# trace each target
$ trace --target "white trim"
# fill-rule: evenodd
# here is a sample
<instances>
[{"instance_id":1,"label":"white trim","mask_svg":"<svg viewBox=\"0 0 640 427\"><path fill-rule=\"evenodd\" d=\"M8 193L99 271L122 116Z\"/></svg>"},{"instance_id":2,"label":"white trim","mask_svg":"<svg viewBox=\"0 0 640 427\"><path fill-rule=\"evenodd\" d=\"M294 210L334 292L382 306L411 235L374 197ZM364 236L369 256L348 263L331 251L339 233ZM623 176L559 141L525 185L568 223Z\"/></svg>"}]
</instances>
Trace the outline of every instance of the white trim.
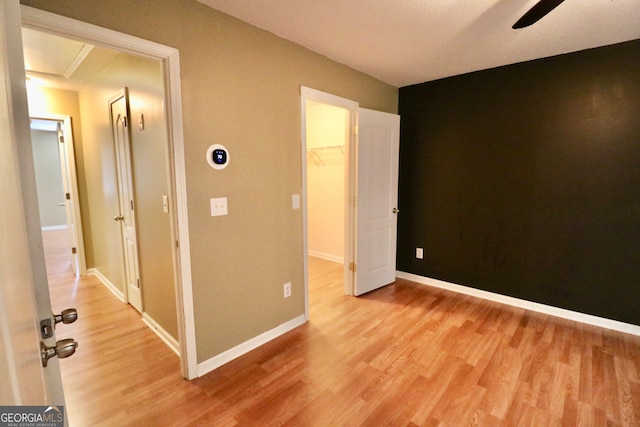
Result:
<instances>
[{"instance_id":1,"label":"white trim","mask_svg":"<svg viewBox=\"0 0 640 427\"><path fill-rule=\"evenodd\" d=\"M54 226L45 226L41 227L41 230L44 231L49 231L58 230L67 229L67 225L56 225Z\"/></svg>"},{"instance_id":2,"label":"white trim","mask_svg":"<svg viewBox=\"0 0 640 427\"><path fill-rule=\"evenodd\" d=\"M166 93L168 97L166 107L169 118L168 122L169 132L173 141L173 156L169 156L173 174L173 184L169 186L174 192L172 208L171 212L176 212L173 222L172 235L177 247L173 249L177 255L175 261L177 312L178 328L181 358L181 365L183 376L190 380L196 378L198 369L193 294L191 268L190 243L187 203L187 191L183 131L179 52L175 49L164 63L164 73L168 77Z\"/></svg>"},{"instance_id":3,"label":"white trim","mask_svg":"<svg viewBox=\"0 0 640 427\"><path fill-rule=\"evenodd\" d=\"M156 322L150 315L146 313L142 313L142 321L164 342L175 354L179 356L180 354L179 344L177 340Z\"/></svg>"},{"instance_id":4,"label":"white trim","mask_svg":"<svg viewBox=\"0 0 640 427\"><path fill-rule=\"evenodd\" d=\"M126 303L125 295L123 291L122 291L116 286L105 276L96 268L91 268L87 270L87 275L91 275L96 277L102 284L106 286L106 288L114 294L121 302Z\"/></svg>"},{"instance_id":5,"label":"white trim","mask_svg":"<svg viewBox=\"0 0 640 427\"><path fill-rule=\"evenodd\" d=\"M84 44L80 51L77 54L73 61L69 65L63 74L64 79L69 79L89 55L92 50L93 50L94 46L90 44Z\"/></svg>"},{"instance_id":6,"label":"white trim","mask_svg":"<svg viewBox=\"0 0 640 427\"><path fill-rule=\"evenodd\" d=\"M308 250L308 255L311 256L329 261L338 263L343 264L344 262L344 257L342 257L317 251L313 250L309 249L311 250Z\"/></svg>"},{"instance_id":7,"label":"white trim","mask_svg":"<svg viewBox=\"0 0 640 427\"><path fill-rule=\"evenodd\" d=\"M199 364L198 365L198 376L202 376L235 359L298 327L304 324L307 320L305 315L301 315L276 327L222 353Z\"/></svg>"},{"instance_id":8,"label":"white trim","mask_svg":"<svg viewBox=\"0 0 640 427\"><path fill-rule=\"evenodd\" d=\"M176 302L182 373L185 378L190 379L197 377L197 360L191 272L185 164L181 98L179 53L177 49L129 35L30 7L21 5L22 23L24 27L52 33L65 37L77 39L96 45L162 62L165 75L167 122L170 138L169 144L172 184L169 189L175 193L171 203L176 216L172 224L172 235L178 249L174 248L174 260L176 268Z\"/></svg>"},{"instance_id":9,"label":"white trim","mask_svg":"<svg viewBox=\"0 0 640 427\"><path fill-rule=\"evenodd\" d=\"M548 315L578 322L634 335L640 336L640 326L565 309L534 302L490 292L426 277L404 272L396 271L396 277L425 285L448 290L459 293L491 301Z\"/></svg>"},{"instance_id":10,"label":"white trim","mask_svg":"<svg viewBox=\"0 0 640 427\"><path fill-rule=\"evenodd\" d=\"M29 28L46 32L68 38L79 40L118 51L144 57L153 60L163 60L172 54L176 49L144 39L59 15L21 4L22 27Z\"/></svg>"}]
</instances>

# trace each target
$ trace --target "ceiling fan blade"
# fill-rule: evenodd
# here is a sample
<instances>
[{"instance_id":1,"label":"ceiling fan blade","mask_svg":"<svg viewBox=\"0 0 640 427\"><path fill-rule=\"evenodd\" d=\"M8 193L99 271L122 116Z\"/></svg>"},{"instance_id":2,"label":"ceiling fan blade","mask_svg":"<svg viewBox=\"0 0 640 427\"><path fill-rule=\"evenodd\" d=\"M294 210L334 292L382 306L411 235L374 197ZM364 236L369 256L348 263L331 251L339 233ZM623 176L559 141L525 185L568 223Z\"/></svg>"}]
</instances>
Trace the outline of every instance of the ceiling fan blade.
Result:
<instances>
[{"instance_id":1,"label":"ceiling fan blade","mask_svg":"<svg viewBox=\"0 0 640 427\"><path fill-rule=\"evenodd\" d=\"M565 0L541 0L537 3L514 24L512 28L517 29L523 28L531 25L536 22L542 18L554 9Z\"/></svg>"}]
</instances>

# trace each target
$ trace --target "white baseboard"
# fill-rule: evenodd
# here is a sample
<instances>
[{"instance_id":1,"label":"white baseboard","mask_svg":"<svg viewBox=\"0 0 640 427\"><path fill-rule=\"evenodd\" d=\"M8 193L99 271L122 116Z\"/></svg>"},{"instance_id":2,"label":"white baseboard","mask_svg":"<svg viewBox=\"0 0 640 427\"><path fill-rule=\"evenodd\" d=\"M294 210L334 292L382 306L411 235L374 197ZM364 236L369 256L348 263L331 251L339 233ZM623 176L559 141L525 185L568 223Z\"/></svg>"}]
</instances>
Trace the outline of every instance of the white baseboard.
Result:
<instances>
[{"instance_id":1,"label":"white baseboard","mask_svg":"<svg viewBox=\"0 0 640 427\"><path fill-rule=\"evenodd\" d=\"M90 275L96 276L118 299L124 303L125 299L124 292L119 289L105 276L96 268L91 268L87 270L87 274Z\"/></svg>"},{"instance_id":2,"label":"white baseboard","mask_svg":"<svg viewBox=\"0 0 640 427\"><path fill-rule=\"evenodd\" d=\"M163 340L176 355L180 356L179 344L177 340L163 328L150 316L146 312L142 314L142 321L154 332Z\"/></svg>"},{"instance_id":3,"label":"white baseboard","mask_svg":"<svg viewBox=\"0 0 640 427\"><path fill-rule=\"evenodd\" d=\"M49 226L45 226L41 227L41 230L44 231L59 230L68 228L66 224L63 225Z\"/></svg>"},{"instance_id":4,"label":"white baseboard","mask_svg":"<svg viewBox=\"0 0 640 427\"><path fill-rule=\"evenodd\" d=\"M201 363L198 364L198 377L202 376L231 361L288 332L305 323L307 320L305 315L301 315L245 342Z\"/></svg>"},{"instance_id":5,"label":"white baseboard","mask_svg":"<svg viewBox=\"0 0 640 427\"><path fill-rule=\"evenodd\" d=\"M400 271L396 271L396 277L412 281L421 284L448 290L467 295L504 304L557 317L626 333L638 336L640 336L640 326L569 310L512 297L439 280Z\"/></svg>"},{"instance_id":6,"label":"white baseboard","mask_svg":"<svg viewBox=\"0 0 640 427\"><path fill-rule=\"evenodd\" d=\"M344 257L340 257L335 255L323 253L318 251L308 249L308 255L330 261L340 263L344 263Z\"/></svg>"}]
</instances>

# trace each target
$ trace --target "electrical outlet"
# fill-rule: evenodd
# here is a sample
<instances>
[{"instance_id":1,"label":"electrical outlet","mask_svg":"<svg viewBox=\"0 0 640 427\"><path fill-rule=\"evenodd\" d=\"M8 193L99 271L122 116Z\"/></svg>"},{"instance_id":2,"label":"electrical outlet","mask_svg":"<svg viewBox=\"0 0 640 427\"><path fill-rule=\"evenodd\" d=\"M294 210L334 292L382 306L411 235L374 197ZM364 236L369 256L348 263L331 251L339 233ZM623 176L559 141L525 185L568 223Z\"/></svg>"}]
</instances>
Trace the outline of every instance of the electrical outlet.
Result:
<instances>
[{"instance_id":1,"label":"electrical outlet","mask_svg":"<svg viewBox=\"0 0 640 427\"><path fill-rule=\"evenodd\" d=\"M416 258L419 259L423 259L423 248L416 248Z\"/></svg>"},{"instance_id":2,"label":"electrical outlet","mask_svg":"<svg viewBox=\"0 0 640 427\"><path fill-rule=\"evenodd\" d=\"M221 198L211 198L210 201L211 212L211 216L220 216L228 214L227 201L227 197Z\"/></svg>"},{"instance_id":3,"label":"electrical outlet","mask_svg":"<svg viewBox=\"0 0 640 427\"><path fill-rule=\"evenodd\" d=\"M284 297L285 298L287 298L291 296L291 284L292 283L288 282L283 285Z\"/></svg>"}]
</instances>

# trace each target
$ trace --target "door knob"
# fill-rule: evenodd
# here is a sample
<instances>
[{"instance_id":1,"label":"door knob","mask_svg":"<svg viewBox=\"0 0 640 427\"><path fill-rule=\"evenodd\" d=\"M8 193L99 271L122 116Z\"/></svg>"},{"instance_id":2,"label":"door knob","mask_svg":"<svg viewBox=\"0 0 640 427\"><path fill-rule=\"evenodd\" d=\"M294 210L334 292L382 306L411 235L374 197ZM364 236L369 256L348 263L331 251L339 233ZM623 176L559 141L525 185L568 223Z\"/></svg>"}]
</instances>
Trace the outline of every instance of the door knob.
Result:
<instances>
[{"instance_id":1,"label":"door knob","mask_svg":"<svg viewBox=\"0 0 640 427\"><path fill-rule=\"evenodd\" d=\"M75 322L78 317L76 308L70 308L65 310L64 310L59 314L52 314L52 317L43 319L40 322L41 334L43 339L51 338L53 336L55 325L59 323L68 324Z\"/></svg>"},{"instance_id":2,"label":"door knob","mask_svg":"<svg viewBox=\"0 0 640 427\"><path fill-rule=\"evenodd\" d=\"M400 212L400 210L394 207L392 211L395 215L396 214Z\"/></svg>"},{"instance_id":3,"label":"door knob","mask_svg":"<svg viewBox=\"0 0 640 427\"><path fill-rule=\"evenodd\" d=\"M41 358L43 367L47 367L48 360L56 355L59 358L65 358L70 356L74 354L78 344L74 339L69 338L67 339L59 340L54 347L49 347L41 340Z\"/></svg>"},{"instance_id":4,"label":"door knob","mask_svg":"<svg viewBox=\"0 0 640 427\"><path fill-rule=\"evenodd\" d=\"M117 215L113 217L114 221L123 221L124 219L125 218L121 215Z\"/></svg>"},{"instance_id":5,"label":"door knob","mask_svg":"<svg viewBox=\"0 0 640 427\"><path fill-rule=\"evenodd\" d=\"M76 321L78 317L77 310L74 308L64 309L60 314L54 314L53 316L55 324L61 323L68 324L72 323Z\"/></svg>"}]
</instances>

